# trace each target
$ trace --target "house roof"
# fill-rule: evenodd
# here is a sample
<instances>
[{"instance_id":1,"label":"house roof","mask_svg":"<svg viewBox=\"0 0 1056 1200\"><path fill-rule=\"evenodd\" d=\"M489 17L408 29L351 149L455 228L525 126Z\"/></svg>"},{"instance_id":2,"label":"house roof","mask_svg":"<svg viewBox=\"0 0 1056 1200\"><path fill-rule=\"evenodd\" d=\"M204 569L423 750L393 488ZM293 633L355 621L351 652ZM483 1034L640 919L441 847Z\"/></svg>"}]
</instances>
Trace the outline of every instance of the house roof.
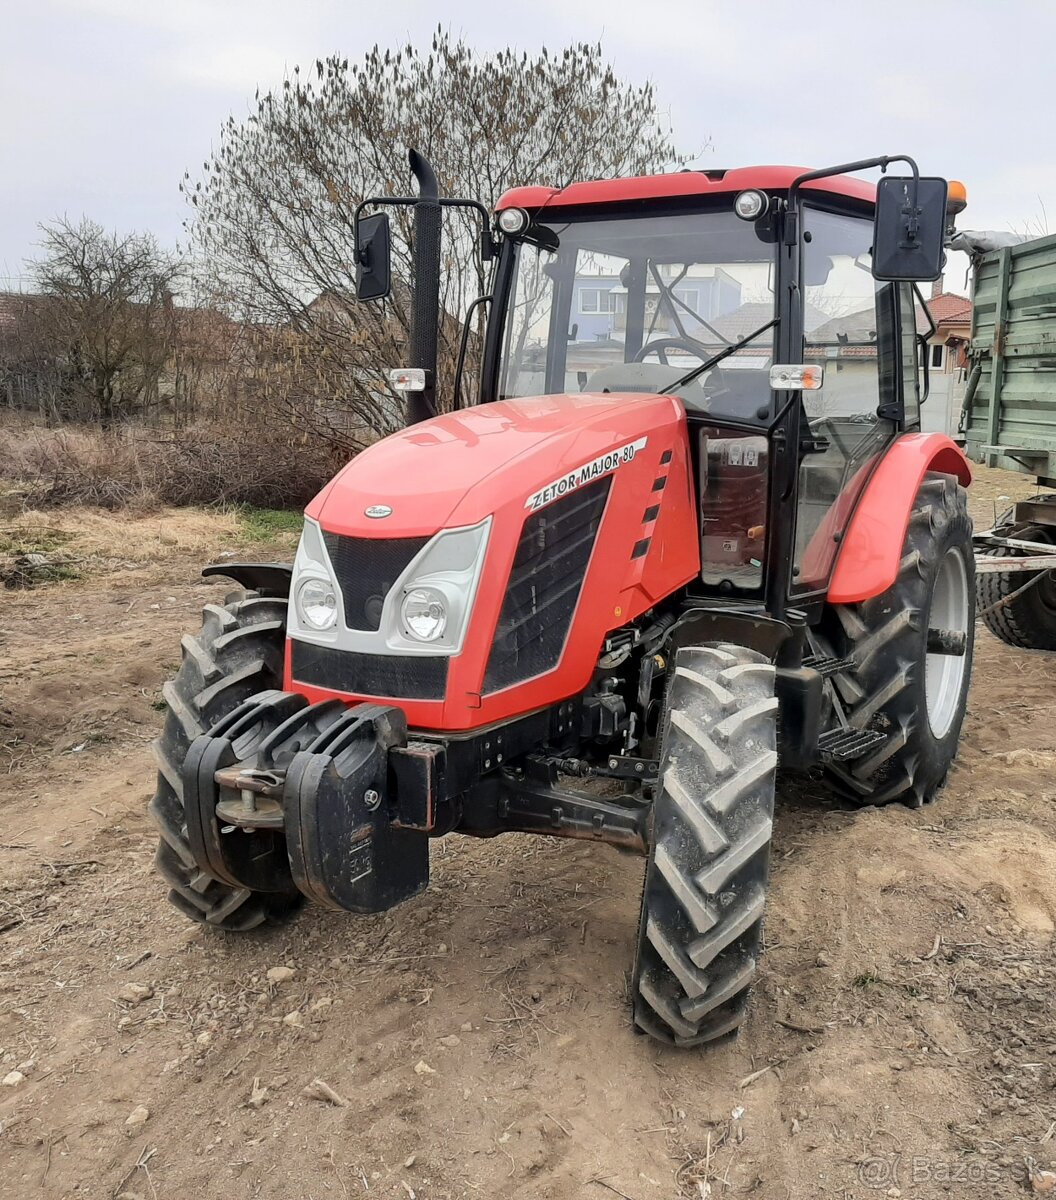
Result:
<instances>
[{"instance_id":1,"label":"house roof","mask_svg":"<svg viewBox=\"0 0 1056 1200\"><path fill-rule=\"evenodd\" d=\"M875 308L871 307L827 320L810 328L805 336L809 343L853 342L862 343L875 343L877 335L877 320Z\"/></svg>"},{"instance_id":2,"label":"house roof","mask_svg":"<svg viewBox=\"0 0 1056 1200\"><path fill-rule=\"evenodd\" d=\"M927 301L927 306L936 325L949 324L970 324L972 317L972 303L970 299L953 293L943 292Z\"/></svg>"},{"instance_id":3,"label":"house roof","mask_svg":"<svg viewBox=\"0 0 1056 1200\"><path fill-rule=\"evenodd\" d=\"M841 356L870 356L875 352L863 343L876 342L876 311L870 307L828 321L809 330L807 336L808 342L826 343L839 342L859 343L859 349L850 344L841 348ZM927 301L927 307L938 329L971 325L972 305L968 298L951 293L942 293L936 297ZM916 325L918 333L930 333L930 325L919 303L916 307Z\"/></svg>"},{"instance_id":4,"label":"house roof","mask_svg":"<svg viewBox=\"0 0 1056 1200\"><path fill-rule=\"evenodd\" d=\"M771 321L774 316L773 304L769 302L749 302L728 313L708 319L708 325L721 337L734 341L739 340ZM695 335L702 340L707 340L708 331L706 327Z\"/></svg>"},{"instance_id":5,"label":"house roof","mask_svg":"<svg viewBox=\"0 0 1056 1200\"><path fill-rule=\"evenodd\" d=\"M535 210L544 205L555 208L681 197L706 197L734 193L751 188L774 192L787 192L794 180L809 172L810 168L787 166L757 166L728 170L682 171L666 174L618 179L605 179L573 183L561 189L542 186L519 187L506 192L496 204L496 211L511 207ZM814 180L805 186L805 190L827 193L875 204L876 184L846 176L839 175Z\"/></svg>"},{"instance_id":6,"label":"house roof","mask_svg":"<svg viewBox=\"0 0 1056 1200\"><path fill-rule=\"evenodd\" d=\"M772 302L746 302L730 312L707 320L707 324L722 337L734 341L741 339L772 320L775 315ZM806 303L804 315L808 324L815 325L824 320L824 314L813 305ZM709 344L707 327L694 332L694 337Z\"/></svg>"}]
</instances>

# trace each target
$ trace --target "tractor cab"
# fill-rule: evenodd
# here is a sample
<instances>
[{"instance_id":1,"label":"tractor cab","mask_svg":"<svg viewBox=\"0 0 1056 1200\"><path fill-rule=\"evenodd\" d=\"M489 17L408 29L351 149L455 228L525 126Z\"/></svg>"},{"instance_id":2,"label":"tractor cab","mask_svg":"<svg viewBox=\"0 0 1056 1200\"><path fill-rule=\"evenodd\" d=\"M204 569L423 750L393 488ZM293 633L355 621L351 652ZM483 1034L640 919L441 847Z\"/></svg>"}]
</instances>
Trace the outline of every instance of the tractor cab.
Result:
<instances>
[{"instance_id":1,"label":"tractor cab","mask_svg":"<svg viewBox=\"0 0 1056 1200\"><path fill-rule=\"evenodd\" d=\"M873 266L876 187L838 173L804 181L805 171L791 167L762 167L577 184L561 190L526 187L504 194L495 211L501 242L479 397L487 401L552 394L611 393L627 397L671 393L684 404L697 483L700 564L699 593L729 598L767 598L770 612L825 596L841 537L872 467L898 434L919 428L918 339L914 282L877 279ZM788 203L794 187L798 194L794 212Z\"/></svg>"}]
</instances>

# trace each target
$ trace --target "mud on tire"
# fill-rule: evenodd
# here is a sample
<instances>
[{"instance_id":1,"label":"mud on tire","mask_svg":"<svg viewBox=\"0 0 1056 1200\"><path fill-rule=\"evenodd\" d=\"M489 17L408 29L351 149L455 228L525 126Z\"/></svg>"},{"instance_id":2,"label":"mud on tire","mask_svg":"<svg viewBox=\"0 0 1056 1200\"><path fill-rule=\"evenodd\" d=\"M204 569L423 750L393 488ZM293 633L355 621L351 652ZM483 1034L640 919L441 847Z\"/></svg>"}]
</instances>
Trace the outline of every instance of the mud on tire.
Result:
<instances>
[{"instance_id":1,"label":"mud on tire","mask_svg":"<svg viewBox=\"0 0 1056 1200\"><path fill-rule=\"evenodd\" d=\"M896 582L883 594L858 604L828 606L818 641L825 652L852 659L855 667L832 677L836 697L851 728L882 732L885 740L856 761L826 767L827 784L841 797L866 806L900 801L915 807L929 801L943 784L956 753L970 679L974 640L975 596L971 521L967 512L966 493L952 476L929 472L922 483L912 510ZM960 571L951 554L963 564L965 652L958 696L951 695L952 715L946 729L933 730L928 699L928 672L944 669L945 656L927 654L928 624L945 620L936 613L936 591L942 570Z\"/></svg>"},{"instance_id":2,"label":"mud on tire","mask_svg":"<svg viewBox=\"0 0 1056 1200\"><path fill-rule=\"evenodd\" d=\"M766 895L777 757L774 669L763 655L743 647L727 645L678 650L668 694L662 742L660 779L654 804L652 844L646 874L633 983L633 1014L636 1027L662 1041L679 1046L698 1046L734 1033L743 1020L760 947L763 909Z\"/></svg>"},{"instance_id":3,"label":"mud on tire","mask_svg":"<svg viewBox=\"0 0 1056 1200\"><path fill-rule=\"evenodd\" d=\"M300 901L299 893L259 893L222 883L197 866L188 840L184 812L181 768L191 742L251 695L281 686L287 604L284 600L250 595L221 605L205 605L201 632L182 638L182 662L177 676L162 687L167 713L163 732L153 745L159 768L157 789L148 809L161 834L155 865L170 887L169 899L187 918L228 931L245 931L290 913Z\"/></svg>"}]
</instances>

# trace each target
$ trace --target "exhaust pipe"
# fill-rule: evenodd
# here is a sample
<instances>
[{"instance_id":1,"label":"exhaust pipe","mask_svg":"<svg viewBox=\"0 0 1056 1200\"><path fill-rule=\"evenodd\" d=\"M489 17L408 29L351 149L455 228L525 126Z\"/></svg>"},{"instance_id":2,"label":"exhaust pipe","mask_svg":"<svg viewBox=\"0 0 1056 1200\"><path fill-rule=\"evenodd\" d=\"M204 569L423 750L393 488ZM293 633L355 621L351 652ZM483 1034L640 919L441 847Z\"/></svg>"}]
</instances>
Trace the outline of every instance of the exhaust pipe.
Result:
<instances>
[{"instance_id":1,"label":"exhaust pipe","mask_svg":"<svg viewBox=\"0 0 1056 1200\"><path fill-rule=\"evenodd\" d=\"M441 209L437 179L432 167L423 155L412 148L409 152L410 167L419 185L419 196L414 206L414 239L413 252L414 274L410 354L410 366L425 370L425 386L423 390L406 394L405 424L409 426L436 415L436 380L441 258Z\"/></svg>"}]
</instances>

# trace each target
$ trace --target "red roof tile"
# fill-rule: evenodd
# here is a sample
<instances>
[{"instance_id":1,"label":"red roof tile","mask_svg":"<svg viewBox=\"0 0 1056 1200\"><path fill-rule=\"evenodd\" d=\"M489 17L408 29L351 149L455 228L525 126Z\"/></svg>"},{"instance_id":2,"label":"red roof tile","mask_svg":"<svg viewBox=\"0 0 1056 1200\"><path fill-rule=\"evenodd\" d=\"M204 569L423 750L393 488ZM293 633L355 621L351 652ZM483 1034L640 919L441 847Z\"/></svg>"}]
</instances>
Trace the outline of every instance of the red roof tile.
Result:
<instances>
[{"instance_id":1,"label":"red roof tile","mask_svg":"<svg viewBox=\"0 0 1056 1200\"><path fill-rule=\"evenodd\" d=\"M971 324L972 304L968 298L952 293L944 292L927 301L927 306L936 324Z\"/></svg>"}]
</instances>

